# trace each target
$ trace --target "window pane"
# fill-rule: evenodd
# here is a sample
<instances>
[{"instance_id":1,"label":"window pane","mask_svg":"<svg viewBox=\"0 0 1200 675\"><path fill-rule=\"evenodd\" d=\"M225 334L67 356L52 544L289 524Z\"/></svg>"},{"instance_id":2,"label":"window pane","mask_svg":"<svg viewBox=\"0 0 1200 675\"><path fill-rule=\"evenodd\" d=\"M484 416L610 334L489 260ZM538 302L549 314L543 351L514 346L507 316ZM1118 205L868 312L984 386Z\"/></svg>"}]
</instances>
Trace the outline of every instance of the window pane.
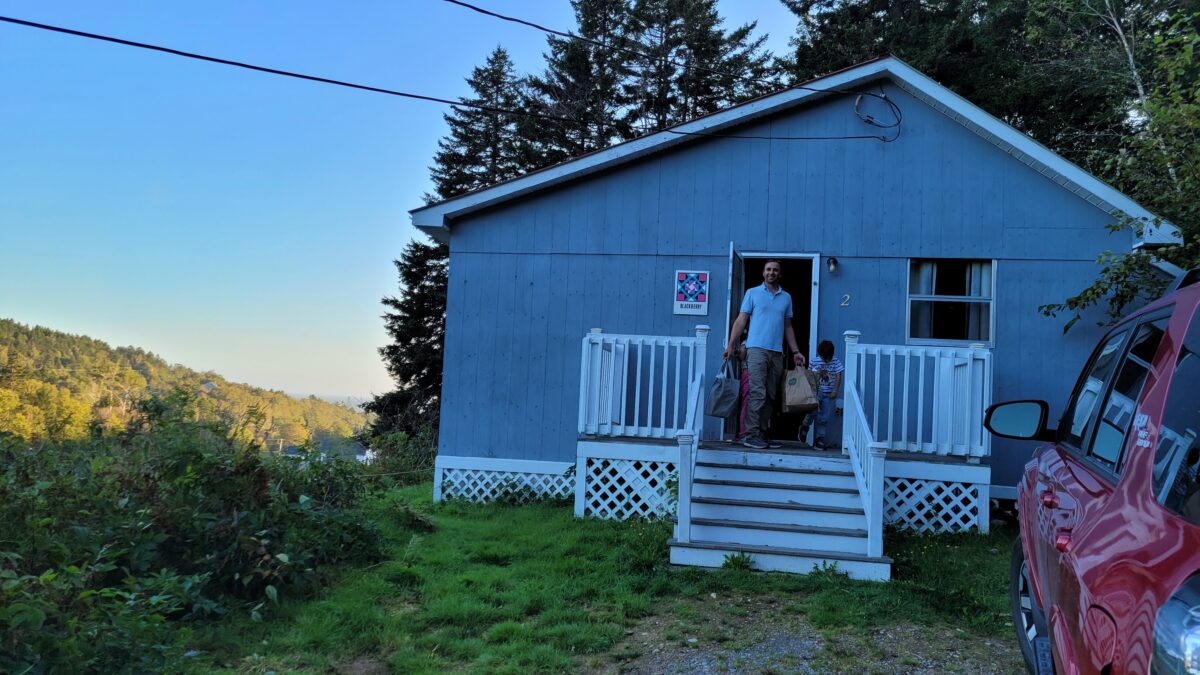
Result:
<instances>
[{"instance_id":1,"label":"window pane","mask_svg":"<svg viewBox=\"0 0 1200 675\"><path fill-rule=\"evenodd\" d=\"M924 300L913 300L911 304L910 327L911 338L986 342L990 340L990 303Z\"/></svg>"},{"instance_id":2,"label":"window pane","mask_svg":"<svg viewBox=\"0 0 1200 675\"><path fill-rule=\"evenodd\" d=\"M1103 414L1089 453L1094 458L1109 469L1117 470L1125 443L1125 439L1133 420L1136 406L1149 372L1150 365L1161 341L1168 322L1166 317L1150 323L1140 325L1136 332L1128 354L1122 364L1103 410Z\"/></svg>"},{"instance_id":3,"label":"window pane","mask_svg":"<svg viewBox=\"0 0 1200 675\"><path fill-rule=\"evenodd\" d=\"M933 281L935 262L926 260L913 260L910 265L909 295L933 295Z\"/></svg>"},{"instance_id":4,"label":"window pane","mask_svg":"<svg viewBox=\"0 0 1200 675\"><path fill-rule=\"evenodd\" d=\"M913 295L933 295L959 297L990 298L992 294L991 261L985 260L957 259L913 260L910 266L909 293Z\"/></svg>"},{"instance_id":5,"label":"window pane","mask_svg":"<svg viewBox=\"0 0 1200 675\"><path fill-rule=\"evenodd\" d=\"M1155 493L1161 503L1193 524L1200 524L1200 483L1197 475L1200 470L1200 448L1195 440L1200 429L1200 400L1195 385L1200 379L1200 314L1193 320L1179 356L1164 409L1164 415L1160 429L1153 476Z\"/></svg>"},{"instance_id":6,"label":"window pane","mask_svg":"<svg viewBox=\"0 0 1200 675\"><path fill-rule=\"evenodd\" d=\"M1068 413L1064 418L1070 424L1063 425L1060 432L1062 442L1078 446L1082 440L1083 434L1091 419L1104 384L1114 367L1126 333L1122 331L1109 338L1093 357L1092 364L1081 387L1077 392Z\"/></svg>"}]
</instances>

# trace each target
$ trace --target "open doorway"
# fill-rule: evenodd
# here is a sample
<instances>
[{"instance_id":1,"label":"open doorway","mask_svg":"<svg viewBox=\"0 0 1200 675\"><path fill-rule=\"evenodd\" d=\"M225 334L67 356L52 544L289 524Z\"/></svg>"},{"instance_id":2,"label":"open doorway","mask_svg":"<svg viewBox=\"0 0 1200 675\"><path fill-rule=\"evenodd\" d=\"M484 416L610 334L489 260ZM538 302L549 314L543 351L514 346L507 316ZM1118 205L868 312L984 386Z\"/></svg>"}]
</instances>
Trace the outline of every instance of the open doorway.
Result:
<instances>
[{"instance_id":1,"label":"open doorway","mask_svg":"<svg viewBox=\"0 0 1200 675\"><path fill-rule=\"evenodd\" d=\"M816 305L818 278L815 273L820 260L817 254L774 254L767 252L739 252L731 247L731 285L729 317L726 327L726 336L737 316L746 289L763 283L762 270L768 260L778 260L782 271L780 286L791 295L793 306L792 325L798 345L807 360L815 351L815 333L817 321ZM769 435L777 440L795 440L804 415L796 413L782 413L781 390L775 400ZM725 438L732 439L737 433L738 422L735 418L725 429ZM791 353L785 346L784 363L786 368L792 367Z\"/></svg>"}]
</instances>

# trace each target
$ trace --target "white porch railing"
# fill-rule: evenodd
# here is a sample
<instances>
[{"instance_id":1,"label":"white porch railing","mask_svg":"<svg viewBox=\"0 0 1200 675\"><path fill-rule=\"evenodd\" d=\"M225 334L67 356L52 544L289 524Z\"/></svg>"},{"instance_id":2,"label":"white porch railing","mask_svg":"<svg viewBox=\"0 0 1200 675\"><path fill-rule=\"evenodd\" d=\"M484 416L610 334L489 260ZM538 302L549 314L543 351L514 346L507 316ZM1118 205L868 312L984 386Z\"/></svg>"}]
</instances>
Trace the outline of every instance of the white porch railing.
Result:
<instances>
[{"instance_id":1,"label":"white porch railing","mask_svg":"<svg viewBox=\"0 0 1200 675\"><path fill-rule=\"evenodd\" d=\"M846 383L847 409L851 390L857 393L872 439L888 450L964 457L975 461L990 454L990 436L983 428L983 415L991 403L992 381L991 353L981 346L947 347L859 344L859 331L846 331ZM851 429L848 416L843 422L848 433Z\"/></svg>"},{"instance_id":2,"label":"white porch railing","mask_svg":"<svg viewBox=\"0 0 1200 675\"><path fill-rule=\"evenodd\" d=\"M849 456L856 480L867 522L868 544L867 556L882 557L883 543L884 482L886 445L875 440L857 391L854 387L846 387L844 417L843 447Z\"/></svg>"},{"instance_id":3,"label":"white porch railing","mask_svg":"<svg viewBox=\"0 0 1200 675\"><path fill-rule=\"evenodd\" d=\"M704 370L708 326L697 326L695 337L609 335L596 328L582 339L579 409L579 433L591 435L671 439L688 428L689 387Z\"/></svg>"},{"instance_id":4,"label":"white porch railing","mask_svg":"<svg viewBox=\"0 0 1200 675\"><path fill-rule=\"evenodd\" d=\"M704 370L701 366L689 386L687 413L685 428L676 435L679 450L678 475L677 485L678 489L676 535L676 540L681 543L690 543L692 488L695 465L697 459L703 419Z\"/></svg>"}]
</instances>

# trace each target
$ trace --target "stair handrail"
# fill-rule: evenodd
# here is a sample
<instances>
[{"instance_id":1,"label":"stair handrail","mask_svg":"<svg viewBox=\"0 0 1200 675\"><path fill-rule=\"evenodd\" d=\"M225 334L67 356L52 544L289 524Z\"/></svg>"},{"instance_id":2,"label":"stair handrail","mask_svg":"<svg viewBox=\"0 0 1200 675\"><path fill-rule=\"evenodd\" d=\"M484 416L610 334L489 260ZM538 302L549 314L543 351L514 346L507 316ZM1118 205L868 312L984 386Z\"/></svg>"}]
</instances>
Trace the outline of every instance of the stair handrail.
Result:
<instances>
[{"instance_id":1,"label":"stair handrail","mask_svg":"<svg viewBox=\"0 0 1200 675\"><path fill-rule=\"evenodd\" d=\"M704 369L702 363L689 383L688 403L685 429L677 433L676 439L679 450L679 460L677 464L677 488L678 496L676 514L676 528L675 539L681 543L690 543L692 484L703 422Z\"/></svg>"},{"instance_id":2,"label":"stair handrail","mask_svg":"<svg viewBox=\"0 0 1200 675\"><path fill-rule=\"evenodd\" d=\"M874 440L859 394L852 382L846 386L843 434L844 452L849 455L866 518L868 538L867 555L880 558L883 553L883 515L886 445Z\"/></svg>"}]
</instances>

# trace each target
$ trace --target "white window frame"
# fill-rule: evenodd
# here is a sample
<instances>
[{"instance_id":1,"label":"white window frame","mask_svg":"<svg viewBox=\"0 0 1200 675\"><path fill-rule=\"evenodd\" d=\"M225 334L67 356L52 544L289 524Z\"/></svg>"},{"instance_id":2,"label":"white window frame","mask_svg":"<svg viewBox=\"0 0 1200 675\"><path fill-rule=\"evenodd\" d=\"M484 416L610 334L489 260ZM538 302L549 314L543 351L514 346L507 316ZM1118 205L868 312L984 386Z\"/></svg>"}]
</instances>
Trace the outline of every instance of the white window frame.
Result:
<instances>
[{"instance_id":1,"label":"white window frame","mask_svg":"<svg viewBox=\"0 0 1200 675\"><path fill-rule=\"evenodd\" d=\"M986 347L994 347L995 343L997 287L996 283L998 262L996 259L977 258L943 258L920 257L909 258L904 281L906 293L905 320L905 344L919 346L958 346L982 344ZM988 341L920 338L912 337L912 304L914 300L919 301L941 301L989 304ZM992 291L988 299L975 299L968 296L914 295L911 292L912 266L919 261L932 261L936 263L942 260L981 262L989 262L991 271L990 287ZM936 264L934 270L936 276Z\"/></svg>"}]
</instances>

